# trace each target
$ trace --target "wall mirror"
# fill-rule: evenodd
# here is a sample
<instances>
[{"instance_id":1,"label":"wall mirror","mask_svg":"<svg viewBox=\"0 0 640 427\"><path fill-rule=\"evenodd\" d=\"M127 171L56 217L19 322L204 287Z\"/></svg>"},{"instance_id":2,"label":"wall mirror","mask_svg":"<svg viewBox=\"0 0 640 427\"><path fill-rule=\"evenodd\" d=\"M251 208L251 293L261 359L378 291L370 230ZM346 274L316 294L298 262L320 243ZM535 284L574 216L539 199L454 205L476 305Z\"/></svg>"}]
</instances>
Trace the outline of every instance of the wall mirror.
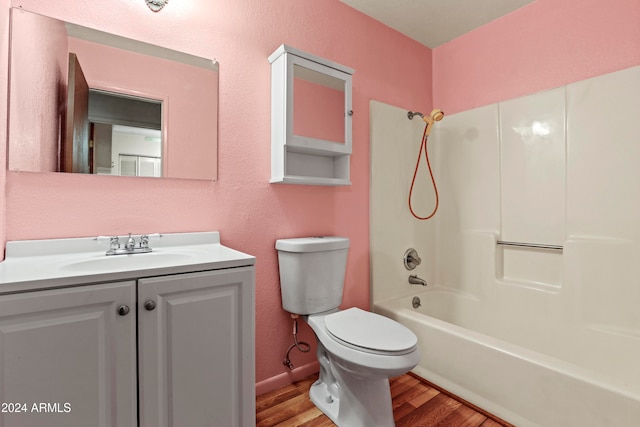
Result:
<instances>
[{"instance_id":1,"label":"wall mirror","mask_svg":"<svg viewBox=\"0 0 640 427\"><path fill-rule=\"evenodd\" d=\"M296 64L293 64L293 134L301 136L345 144L345 94L346 80Z\"/></svg>"},{"instance_id":2,"label":"wall mirror","mask_svg":"<svg viewBox=\"0 0 640 427\"><path fill-rule=\"evenodd\" d=\"M214 60L203 58L65 22L14 7L11 12L8 160L8 170L38 172L65 172L121 176L142 176L215 180L217 176L218 65Z\"/></svg>"}]
</instances>

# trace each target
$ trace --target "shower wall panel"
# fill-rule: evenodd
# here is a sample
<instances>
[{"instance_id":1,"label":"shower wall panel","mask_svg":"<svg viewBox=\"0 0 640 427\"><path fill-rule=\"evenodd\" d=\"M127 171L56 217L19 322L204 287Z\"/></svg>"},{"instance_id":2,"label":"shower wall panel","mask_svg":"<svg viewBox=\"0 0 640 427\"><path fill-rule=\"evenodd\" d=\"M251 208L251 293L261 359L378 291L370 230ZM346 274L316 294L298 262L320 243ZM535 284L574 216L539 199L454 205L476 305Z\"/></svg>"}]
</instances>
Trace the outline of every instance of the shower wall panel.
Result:
<instances>
[{"instance_id":1,"label":"shower wall panel","mask_svg":"<svg viewBox=\"0 0 640 427\"><path fill-rule=\"evenodd\" d=\"M542 291L558 303L557 311L579 323L581 318L602 328L640 334L640 318L626 303L640 298L637 283L640 273L633 265L640 265L640 142L640 65L631 68L535 94L450 115L435 125L429 143L430 157L438 185L440 205L434 219L419 222L409 214L406 202L418 151L422 124L406 119L406 110L373 102L372 107L372 273L375 301L413 292L406 282L408 273L397 260L405 248L423 244L420 254L425 262L417 272L431 283L480 298L499 292L517 293L519 288ZM433 198L428 175L418 175L421 189L413 194L418 209L428 209ZM517 249L496 245L499 240L515 241L565 246L563 251ZM427 170L423 160L421 173Z\"/></svg>"},{"instance_id":2,"label":"shower wall panel","mask_svg":"<svg viewBox=\"0 0 640 427\"><path fill-rule=\"evenodd\" d=\"M563 87L500 103L500 137L502 213L502 240L518 242L526 242L553 245L562 245L566 237L565 226L565 201L566 197L565 184L565 91Z\"/></svg>"},{"instance_id":3,"label":"shower wall panel","mask_svg":"<svg viewBox=\"0 0 640 427\"><path fill-rule=\"evenodd\" d=\"M371 257L372 295L379 301L400 295L409 295L417 287L408 283L409 274L416 274L432 285L435 280L435 221L419 221L412 217L408 208L409 189L414 171L424 127L424 122L417 117L412 120L407 119L407 110L372 100L370 106L371 130L371 195L370 199ZM426 215L434 209L434 194L429 175L423 157L414 189L413 207L419 214ZM423 261L415 270L407 271L404 266L403 255L408 248L415 248Z\"/></svg>"},{"instance_id":4,"label":"shower wall panel","mask_svg":"<svg viewBox=\"0 0 640 427\"><path fill-rule=\"evenodd\" d=\"M567 85L568 153L568 184L567 226L569 235L640 240L640 65L602 76Z\"/></svg>"}]
</instances>

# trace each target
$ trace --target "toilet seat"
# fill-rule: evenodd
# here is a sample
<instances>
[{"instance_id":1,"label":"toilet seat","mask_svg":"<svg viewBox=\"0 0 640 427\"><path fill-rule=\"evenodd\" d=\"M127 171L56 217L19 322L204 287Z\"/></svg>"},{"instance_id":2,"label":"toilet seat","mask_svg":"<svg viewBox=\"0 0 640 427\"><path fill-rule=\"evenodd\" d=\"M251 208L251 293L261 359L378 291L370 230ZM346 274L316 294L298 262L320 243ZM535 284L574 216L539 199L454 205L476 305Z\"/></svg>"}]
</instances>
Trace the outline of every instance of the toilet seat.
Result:
<instances>
[{"instance_id":1,"label":"toilet seat","mask_svg":"<svg viewBox=\"0 0 640 427\"><path fill-rule=\"evenodd\" d=\"M368 353L388 355L395 355L406 354L415 350L417 343L417 338L414 333L403 325L393 320L380 315L362 310L356 307L326 315L324 319L326 329L330 337L341 344L354 349Z\"/></svg>"}]
</instances>

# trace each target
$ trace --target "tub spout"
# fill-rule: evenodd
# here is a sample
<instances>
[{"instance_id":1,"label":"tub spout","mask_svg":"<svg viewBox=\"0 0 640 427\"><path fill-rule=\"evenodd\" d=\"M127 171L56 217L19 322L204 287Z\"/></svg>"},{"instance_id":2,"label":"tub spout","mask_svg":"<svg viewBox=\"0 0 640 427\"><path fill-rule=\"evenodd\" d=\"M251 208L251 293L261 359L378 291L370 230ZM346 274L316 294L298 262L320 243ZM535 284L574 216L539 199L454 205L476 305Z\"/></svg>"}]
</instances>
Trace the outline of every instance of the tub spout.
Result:
<instances>
[{"instance_id":1,"label":"tub spout","mask_svg":"<svg viewBox=\"0 0 640 427\"><path fill-rule=\"evenodd\" d=\"M416 275L410 275L408 279L409 283L415 285L427 286L427 282L423 279L419 277Z\"/></svg>"}]
</instances>

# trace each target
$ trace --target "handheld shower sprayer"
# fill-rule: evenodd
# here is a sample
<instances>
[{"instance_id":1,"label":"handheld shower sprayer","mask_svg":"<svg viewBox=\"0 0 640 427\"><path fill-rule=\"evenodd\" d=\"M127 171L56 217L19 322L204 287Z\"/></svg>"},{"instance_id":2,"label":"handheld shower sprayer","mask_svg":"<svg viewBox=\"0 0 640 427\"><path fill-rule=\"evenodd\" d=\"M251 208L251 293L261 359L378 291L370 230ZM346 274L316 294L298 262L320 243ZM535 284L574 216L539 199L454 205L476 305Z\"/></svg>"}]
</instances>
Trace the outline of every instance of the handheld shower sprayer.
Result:
<instances>
[{"instance_id":1,"label":"handheld shower sprayer","mask_svg":"<svg viewBox=\"0 0 640 427\"><path fill-rule=\"evenodd\" d=\"M439 109L435 109L430 113L429 117L425 117L425 115L420 112L416 112L408 111L407 115L410 120L411 120L416 116L420 116L425 122L434 121L440 121L444 117L444 113Z\"/></svg>"},{"instance_id":2,"label":"handheld shower sprayer","mask_svg":"<svg viewBox=\"0 0 640 427\"><path fill-rule=\"evenodd\" d=\"M428 117L422 114L422 113L409 111L407 115L409 119L414 119L412 118L418 114L426 124L419 151L415 169L409 192L408 204L411 214L416 218L420 220L426 220L432 218L435 214L438 208L439 200L436 182L431 168L427 146L427 141L432 127L435 122L443 119L444 113L439 109L433 109ZM418 170L423 149L425 154L425 158L433 186L435 195L435 206L433 210L429 215L422 217L415 213L413 209L412 201L413 190Z\"/></svg>"},{"instance_id":3,"label":"handheld shower sprayer","mask_svg":"<svg viewBox=\"0 0 640 427\"><path fill-rule=\"evenodd\" d=\"M430 116L426 116L419 112L414 112L410 111L406 114L411 121L415 116L420 116L423 121L427 123L426 136L429 136L432 127L435 122L443 119L444 113L439 109L433 109L429 115Z\"/></svg>"},{"instance_id":4,"label":"handheld shower sprayer","mask_svg":"<svg viewBox=\"0 0 640 427\"><path fill-rule=\"evenodd\" d=\"M444 115L443 111L439 109L434 109L430 114L429 118L433 120L434 121L439 121L443 119ZM424 119L425 121L428 119Z\"/></svg>"},{"instance_id":5,"label":"handheld shower sprayer","mask_svg":"<svg viewBox=\"0 0 640 427\"><path fill-rule=\"evenodd\" d=\"M428 117L422 117L423 121L427 122L427 127L425 131L427 137L429 135L432 127L435 122L438 121L442 120L444 116L444 113L439 109L434 109L432 111Z\"/></svg>"}]
</instances>

